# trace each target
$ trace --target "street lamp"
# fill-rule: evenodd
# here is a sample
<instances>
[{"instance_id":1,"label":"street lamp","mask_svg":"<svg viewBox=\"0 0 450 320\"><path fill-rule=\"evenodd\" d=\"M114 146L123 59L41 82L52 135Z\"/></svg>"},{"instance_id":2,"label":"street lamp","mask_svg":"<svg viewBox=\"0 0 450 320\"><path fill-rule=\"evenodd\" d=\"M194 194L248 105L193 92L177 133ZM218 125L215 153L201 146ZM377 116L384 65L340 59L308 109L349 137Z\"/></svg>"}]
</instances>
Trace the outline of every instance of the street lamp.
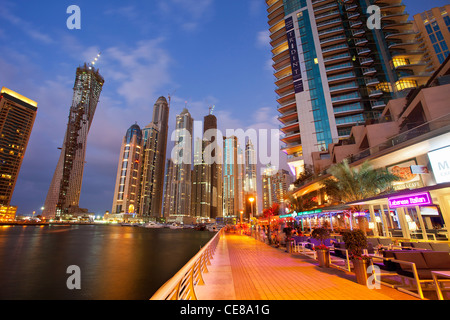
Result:
<instances>
[{"instance_id":1,"label":"street lamp","mask_svg":"<svg viewBox=\"0 0 450 320\"><path fill-rule=\"evenodd\" d=\"M254 197L250 197L249 200L251 204L251 209L250 220L252 220L253 216L253 203L255 200L255 198Z\"/></svg>"}]
</instances>

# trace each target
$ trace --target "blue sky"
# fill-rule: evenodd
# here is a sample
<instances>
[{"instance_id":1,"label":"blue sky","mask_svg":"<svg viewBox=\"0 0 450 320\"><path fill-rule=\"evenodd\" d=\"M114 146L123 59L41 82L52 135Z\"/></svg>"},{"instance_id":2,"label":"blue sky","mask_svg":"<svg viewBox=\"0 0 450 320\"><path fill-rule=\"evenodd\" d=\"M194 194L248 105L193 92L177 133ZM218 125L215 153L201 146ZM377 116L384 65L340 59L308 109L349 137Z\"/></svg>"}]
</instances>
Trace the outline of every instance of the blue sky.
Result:
<instances>
[{"instance_id":1,"label":"blue sky","mask_svg":"<svg viewBox=\"0 0 450 320\"><path fill-rule=\"evenodd\" d=\"M170 127L174 125L176 115L187 105L195 120L201 120L208 112L208 107L215 104L220 129L233 128L278 128L276 105L268 39L266 6L264 0L222 0L80 1L50 1L0 0L0 39L2 46L0 53L0 87L5 86L38 102L38 113L11 204L19 206L19 214L29 214L43 205L59 155L58 148L62 143L71 100L76 67L93 59L99 52L103 52L98 66L105 79L105 84L88 139L86 162L80 205L100 214L111 209L119 152L121 141L128 127L136 122L143 127L151 121L153 105L159 96L172 96ZM448 4L449 0L404 0L410 16L437 6ZM81 30L68 30L66 26L67 15L66 10L72 3L81 7Z\"/></svg>"}]
</instances>

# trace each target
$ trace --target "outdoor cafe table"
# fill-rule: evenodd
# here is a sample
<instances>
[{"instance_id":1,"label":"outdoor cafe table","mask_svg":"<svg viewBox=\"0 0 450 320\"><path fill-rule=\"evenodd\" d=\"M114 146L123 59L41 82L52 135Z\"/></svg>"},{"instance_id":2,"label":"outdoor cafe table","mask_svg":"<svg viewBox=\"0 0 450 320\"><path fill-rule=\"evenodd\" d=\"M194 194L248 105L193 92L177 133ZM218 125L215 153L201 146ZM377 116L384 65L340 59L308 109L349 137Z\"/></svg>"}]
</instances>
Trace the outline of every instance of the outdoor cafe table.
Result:
<instances>
[{"instance_id":1,"label":"outdoor cafe table","mask_svg":"<svg viewBox=\"0 0 450 320\"><path fill-rule=\"evenodd\" d=\"M438 277L449 278L450 280L450 271L433 271L431 272L432 274L433 280L436 287L436 290L438 297L439 300L444 300L438 281Z\"/></svg>"}]
</instances>

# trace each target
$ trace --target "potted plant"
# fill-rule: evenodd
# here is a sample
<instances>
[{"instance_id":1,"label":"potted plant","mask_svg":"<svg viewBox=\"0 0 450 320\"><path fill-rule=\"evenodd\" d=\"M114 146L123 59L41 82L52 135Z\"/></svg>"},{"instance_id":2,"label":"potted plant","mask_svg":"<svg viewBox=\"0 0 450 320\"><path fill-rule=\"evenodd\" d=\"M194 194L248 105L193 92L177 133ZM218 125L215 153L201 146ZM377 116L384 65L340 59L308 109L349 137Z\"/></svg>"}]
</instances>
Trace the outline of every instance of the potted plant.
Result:
<instances>
[{"instance_id":1,"label":"potted plant","mask_svg":"<svg viewBox=\"0 0 450 320\"><path fill-rule=\"evenodd\" d=\"M358 283L363 285L367 285L367 270L371 262L371 257L363 254L363 250L367 247L367 238L362 230L357 229L352 231L345 232L343 235L343 240L345 243L346 247L349 252L349 256L353 264L356 277Z\"/></svg>"},{"instance_id":2,"label":"potted plant","mask_svg":"<svg viewBox=\"0 0 450 320\"><path fill-rule=\"evenodd\" d=\"M314 249L316 252L319 264L319 267L329 267L330 265L329 249L328 247L324 245L324 240L325 240L329 237L330 233L328 229L323 227L319 228L316 228L312 231L311 236L315 239L319 240L321 243L319 246L315 246Z\"/></svg>"}]
</instances>

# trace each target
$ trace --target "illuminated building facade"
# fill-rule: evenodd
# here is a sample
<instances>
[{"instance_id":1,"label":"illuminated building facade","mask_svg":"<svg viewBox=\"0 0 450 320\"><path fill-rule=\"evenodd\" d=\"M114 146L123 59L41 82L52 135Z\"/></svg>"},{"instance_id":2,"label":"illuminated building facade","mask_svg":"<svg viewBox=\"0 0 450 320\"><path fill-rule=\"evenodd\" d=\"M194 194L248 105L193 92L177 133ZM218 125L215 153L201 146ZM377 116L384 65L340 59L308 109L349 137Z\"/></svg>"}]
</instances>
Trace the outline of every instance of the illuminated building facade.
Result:
<instances>
[{"instance_id":1,"label":"illuminated building facade","mask_svg":"<svg viewBox=\"0 0 450 320\"><path fill-rule=\"evenodd\" d=\"M192 154L193 119L186 107L176 118L176 125L174 149L176 158L171 158L170 165L167 169L167 177L165 194L164 217L173 216L181 217L186 216L190 216L191 212L191 176Z\"/></svg>"},{"instance_id":2,"label":"illuminated building facade","mask_svg":"<svg viewBox=\"0 0 450 320\"><path fill-rule=\"evenodd\" d=\"M144 221L153 220L162 216L163 193L164 183L164 175L166 156L168 128L169 109L169 105L165 97L160 97L155 103L153 111L153 119L151 123L142 130L143 146L143 156L141 173L139 205L139 214Z\"/></svg>"},{"instance_id":3,"label":"illuminated building facade","mask_svg":"<svg viewBox=\"0 0 450 320\"><path fill-rule=\"evenodd\" d=\"M418 33L418 39L420 43L420 48L425 51L424 60L427 64L427 71L435 71L444 62L450 51L449 47L450 45L450 5L446 5L442 7L432 8L432 9L419 14L414 15L414 25L415 29Z\"/></svg>"},{"instance_id":4,"label":"illuminated building facade","mask_svg":"<svg viewBox=\"0 0 450 320\"><path fill-rule=\"evenodd\" d=\"M79 205L85 159L87 140L88 135L93 119L104 83L104 79L94 67L85 65L77 68L72 103L69 113L69 119L59 159L49 188L44 207L43 215L46 217L60 217L70 211L76 211Z\"/></svg>"},{"instance_id":5,"label":"illuminated building facade","mask_svg":"<svg viewBox=\"0 0 450 320\"><path fill-rule=\"evenodd\" d=\"M275 167L268 166L270 167L265 168L262 175L263 204L264 209L268 209L275 203L279 204L282 209L284 206L284 201L288 193L289 187L292 182L292 177L288 171L283 169L279 170Z\"/></svg>"},{"instance_id":6,"label":"illuminated building facade","mask_svg":"<svg viewBox=\"0 0 450 320\"><path fill-rule=\"evenodd\" d=\"M371 121L380 115L387 101L395 97L405 96L411 89L424 84L430 76L422 59L424 52L419 46L413 26L401 0L266 0L267 5L270 39L278 105L279 119L282 123L282 141L284 145L282 149L288 156L288 164L295 177L304 171L304 165L312 165L312 152L327 150L329 144L348 137L353 126ZM367 9L373 3L380 8L380 25L371 27L367 22L371 14Z\"/></svg>"},{"instance_id":7,"label":"illuminated building facade","mask_svg":"<svg viewBox=\"0 0 450 320\"><path fill-rule=\"evenodd\" d=\"M245 208L247 213L252 212L254 216L259 212L259 208L257 198L257 160L254 146L251 140L249 139L246 144L245 151L245 169L244 190L244 194ZM251 198L255 199L253 203L248 200Z\"/></svg>"},{"instance_id":8,"label":"illuminated building facade","mask_svg":"<svg viewBox=\"0 0 450 320\"><path fill-rule=\"evenodd\" d=\"M119 214L123 213L130 214L135 214L137 211L138 196L142 155L142 132L140 128L137 124L133 124L128 130L122 142L118 167L117 171L116 182L113 201L112 212L114 214Z\"/></svg>"},{"instance_id":9,"label":"illuminated building facade","mask_svg":"<svg viewBox=\"0 0 450 320\"><path fill-rule=\"evenodd\" d=\"M236 136L224 137L224 152L223 173L223 218L239 218L242 210L243 212L244 198L244 164L243 153Z\"/></svg>"},{"instance_id":10,"label":"illuminated building facade","mask_svg":"<svg viewBox=\"0 0 450 320\"><path fill-rule=\"evenodd\" d=\"M3 87L0 92L0 205L9 207L14 190L33 126L35 120L37 109L37 103L13 91Z\"/></svg>"}]
</instances>

